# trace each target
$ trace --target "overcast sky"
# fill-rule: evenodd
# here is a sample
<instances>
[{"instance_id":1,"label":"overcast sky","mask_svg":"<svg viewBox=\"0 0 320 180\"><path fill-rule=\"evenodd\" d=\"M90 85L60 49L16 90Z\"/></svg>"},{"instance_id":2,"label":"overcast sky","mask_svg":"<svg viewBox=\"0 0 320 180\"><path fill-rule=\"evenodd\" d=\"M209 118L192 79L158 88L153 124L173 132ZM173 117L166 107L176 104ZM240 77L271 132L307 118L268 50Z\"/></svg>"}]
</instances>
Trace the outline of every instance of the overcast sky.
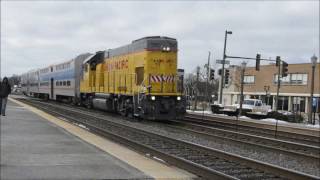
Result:
<instances>
[{"instance_id":1,"label":"overcast sky","mask_svg":"<svg viewBox=\"0 0 320 180\"><path fill-rule=\"evenodd\" d=\"M169 36L177 39L179 48L178 57L178 66L189 72L193 71L197 65L203 65L207 60L209 49L213 54L212 64L215 59L221 59L223 53L224 33L225 29L232 30L233 34L228 36L227 55L255 57L257 52L261 53L262 58L275 58L278 54L289 63L295 63L310 62L310 58L314 53L319 57L319 1L309 1L305 2L293 1L272 2L258 1L234 1L230 2L216 1L210 2L206 1L200 2L171 1L148 2L143 1L113 2L104 2L100 1L90 2L62 2L47 1L43 2L21 1L15 2L1 1L1 74L8 76L14 74L20 74L26 71L71 59L81 53L92 52L114 48L130 43L132 40L151 35ZM239 64L239 61L232 61L232 64Z\"/></svg>"}]
</instances>

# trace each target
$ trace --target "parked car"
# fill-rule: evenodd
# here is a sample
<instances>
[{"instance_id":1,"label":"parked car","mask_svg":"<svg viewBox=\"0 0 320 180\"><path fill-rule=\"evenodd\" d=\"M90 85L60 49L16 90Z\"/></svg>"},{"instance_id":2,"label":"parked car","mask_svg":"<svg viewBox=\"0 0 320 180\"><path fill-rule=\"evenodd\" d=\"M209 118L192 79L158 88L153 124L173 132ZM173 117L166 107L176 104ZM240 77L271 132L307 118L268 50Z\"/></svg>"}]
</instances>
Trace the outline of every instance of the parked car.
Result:
<instances>
[{"instance_id":1,"label":"parked car","mask_svg":"<svg viewBox=\"0 0 320 180\"><path fill-rule=\"evenodd\" d=\"M271 106L267 105L266 105L261 101L263 100L255 99L244 99L242 106L242 115L250 114L253 115L257 115L266 116L271 110ZM238 115L240 110L240 104L235 104L231 105L225 105L222 109L221 104L219 111L225 114L230 115ZM213 105L212 106L213 108Z\"/></svg>"}]
</instances>

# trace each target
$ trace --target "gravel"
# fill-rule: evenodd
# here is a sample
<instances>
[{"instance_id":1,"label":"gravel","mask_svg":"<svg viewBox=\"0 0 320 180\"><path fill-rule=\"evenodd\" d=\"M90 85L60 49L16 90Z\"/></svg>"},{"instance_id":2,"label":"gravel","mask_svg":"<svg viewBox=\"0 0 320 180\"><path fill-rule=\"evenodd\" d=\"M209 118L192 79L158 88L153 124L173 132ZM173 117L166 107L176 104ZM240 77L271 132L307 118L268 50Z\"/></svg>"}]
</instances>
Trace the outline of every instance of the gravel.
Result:
<instances>
[{"instance_id":1,"label":"gravel","mask_svg":"<svg viewBox=\"0 0 320 180\"><path fill-rule=\"evenodd\" d=\"M284 154L271 152L263 148L258 148L260 147L239 143L231 142L227 140L219 139L212 140L205 137L189 133L185 131L170 127L169 127L164 123L139 121L141 122L119 119L116 117L112 117L111 118L109 114L108 117L104 117L109 120L145 130L154 133L190 142L231 153L246 157L268 163L280 166L286 168L295 170L316 176L320 176L320 162L315 161L312 163L306 159L294 157Z\"/></svg>"}]
</instances>

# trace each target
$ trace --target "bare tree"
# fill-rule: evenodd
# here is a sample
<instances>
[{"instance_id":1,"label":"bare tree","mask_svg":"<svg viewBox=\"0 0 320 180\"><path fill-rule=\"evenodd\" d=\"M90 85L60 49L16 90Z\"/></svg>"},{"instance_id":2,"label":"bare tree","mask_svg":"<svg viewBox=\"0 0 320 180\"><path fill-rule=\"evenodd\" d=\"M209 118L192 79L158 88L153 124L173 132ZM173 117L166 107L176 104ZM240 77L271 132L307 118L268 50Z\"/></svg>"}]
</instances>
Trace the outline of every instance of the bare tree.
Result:
<instances>
[{"instance_id":1,"label":"bare tree","mask_svg":"<svg viewBox=\"0 0 320 180\"><path fill-rule=\"evenodd\" d=\"M21 77L15 74L14 74L10 77L8 77L9 84L12 86L16 85L20 85L19 84L21 81Z\"/></svg>"},{"instance_id":2,"label":"bare tree","mask_svg":"<svg viewBox=\"0 0 320 180\"><path fill-rule=\"evenodd\" d=\"M209 80L208 87L207 89L207 70L205 65L204 67L200 67L198 81L197 78L197 69L194 70L193 73L186 74L184 82L186 95L189 96L190 101L191 100L197 100L205 102L209 101L210 102L211 102L215 99L212 99L212 95L213 95L217 96L218 88L218 84L219 84L218 80ZM196 104L193 105L196 107Z\"/></svg>"}]
</instances>

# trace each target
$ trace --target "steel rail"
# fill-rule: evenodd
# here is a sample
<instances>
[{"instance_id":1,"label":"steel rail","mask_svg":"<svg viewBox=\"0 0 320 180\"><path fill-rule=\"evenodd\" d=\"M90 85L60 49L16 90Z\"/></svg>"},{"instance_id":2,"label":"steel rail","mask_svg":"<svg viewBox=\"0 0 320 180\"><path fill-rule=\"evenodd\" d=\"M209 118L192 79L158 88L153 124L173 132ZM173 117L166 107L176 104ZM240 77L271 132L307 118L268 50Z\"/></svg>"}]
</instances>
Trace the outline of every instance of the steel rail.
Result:
<instances>
[{"instance_id":1,"label":"steel rail","mask_svg":"<svg viewBox=\"0 0 320 180\"><path fill-rule=\"evenodd\" d=\"M232 119L232 122L224 121L225 119L223 118L206 116L198 115L193 115L189 114L181 121L185 122L189 122L217 128L222 129L228 129L234 131L242 132L246 134L253 134L259 136L273 138L274 136L274 130L262 128L263 127L257 127L249 126L241 124L235 120ZM299 143L300 144L304 144L319 147L320 143L320 137L311 136L299 134L280 131L278 131L277 139L286 141L295 142Z\"/></svg>"},{"instance_id":2,"label":"steel rail","mask_svg":"<svg viewBox=\"0 0 320 180\"><path fill-rule=\"evenodd\" d=\"M209 137L211 136L247 144L259 146L272 150L276 150L280 152L287 153L295 156L299 156L303 158L310 158L320 160L320 147L314 146L293 142L277 139L265 137L249 134L227 130L211 127L190 123L174 120L169 121L178 124L182 124L182 127L177 127L177 125L170 125L172 127L204 135Z\"/></svg>"},{"instance_id":3,"label":"steel rail","mask_svg":"<svg viewBox=\"0 0 320 180\"><path fill-rule=\"evenodd\" d=\"M182 131L186 131L197 135L206 137L213 140L225 140L236 143L245 144L259 148L263 148L263 149L272 151L273 152L282 154L286 154L290 156L299 158L304 159L308 159L309 161L313 161L320 162L320 148L315 147L311 146L306 146L301 144L281 141L282 140L278 141L274 139L267 138L251 135L229 131L224 130L224 136L222 133L221 129L212 129L205 127L200 127L206 132L202 132L198 130L194 130L193 127L189 128L183 127L178 127L175 125L167 125L169 126L178 129ZM221 134L217 135L214 131L220 131ZM231 135L233 137L227 137ZM191 125L186 125L189 126Z\"/></svg>"},{"instance_id":4,"label":"steel rail","mask_svg":"<svg viewBox=\"0 0 320 180\"><path fill-rule=\"evenodd\" d=\"M184 122L172 120L168 122L176 123L174 125L166 124L166 126L177 129L178 130L183 131L188 134L194 134L205 137L211 140L221 140L221 139L229 141L233 143L240 143L255 147L262 148L272 151L276 153L286 154L294 158L298 157L299 158L307 159L310 161L320 161L320 147L308 145L277 139L259 136L226 130L221 129L212 127L203 126L191 123ZM86 111L95 116L99 113L99 115L105 116L105 114L101 114L101 111L94 111L90 109L84 108L77 107L77 111L79 108L83 111ZM69 108L75 109L75 107L67 104L63 104L53 101L49 103L52 103L66 106ZM183 128L176 125L178 124L183 124ZM39 101L38 98L33 100ZM40 102L45 103L41 101L40 101Z\"/></svg>"},{"instance_id":5,"label":"steel rail","mask_svg":"<svg viewBox=\"0 0 320 180\"><path fill-rule=\"evenodd\" d=\"M267 149L273 151L277 153L283 153L295 157L306 158L312 161L316 160L316 161L320 160L320 147L313 146L304 144L287 141L278 139L259 136L226 130L221 129L212 127L203 126L191 123L183 122L176 120L172 120L168 122L183 124L183 127L179 127L175 125L166 125L171 127L182 131L186 131L188 133L196 134L200 136L204 136L211 139L216 139L218 138L227 140L232 142L248 144L248 145ZM97 115L97 113L101 114L101 111L93 111L89 109L85 108L81 108L81 110L86 111L93 115ZM74 107L67 104L62 104L64 106L70 107L70 108L74 109ZM58 103L54 101L52 103L61 105L61 103ZM33 100L38 100L37 98Z\"/></svg>"}]
</instances>

